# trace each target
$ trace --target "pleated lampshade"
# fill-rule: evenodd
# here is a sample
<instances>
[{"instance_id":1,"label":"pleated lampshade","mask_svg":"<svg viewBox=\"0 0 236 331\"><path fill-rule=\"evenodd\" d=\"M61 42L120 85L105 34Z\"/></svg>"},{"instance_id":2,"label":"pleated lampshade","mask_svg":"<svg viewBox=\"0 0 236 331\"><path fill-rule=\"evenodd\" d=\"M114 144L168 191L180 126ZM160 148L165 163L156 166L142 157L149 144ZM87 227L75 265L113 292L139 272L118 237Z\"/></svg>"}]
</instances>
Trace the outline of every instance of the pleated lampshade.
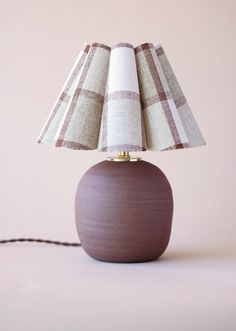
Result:
<instances>
[{"instance_id":1,"label":"pleated lampshade","mask_svg":"<svg viewBox=\"0 0 236 331\"><path fill-rule=\"evenodd\" d=\"M58 147L65 147L78 150L88 150L97 149L101 151L135 151L156 150L160 151L201 146L206 143L195 120L185 97L161 45L154 47L151 43L146 43L134 48L130 43L118 43L111 48L103 44L95 43L91 45L85 44L79 55L39 137L38 142Z\"/></svg>"}]
</instances>

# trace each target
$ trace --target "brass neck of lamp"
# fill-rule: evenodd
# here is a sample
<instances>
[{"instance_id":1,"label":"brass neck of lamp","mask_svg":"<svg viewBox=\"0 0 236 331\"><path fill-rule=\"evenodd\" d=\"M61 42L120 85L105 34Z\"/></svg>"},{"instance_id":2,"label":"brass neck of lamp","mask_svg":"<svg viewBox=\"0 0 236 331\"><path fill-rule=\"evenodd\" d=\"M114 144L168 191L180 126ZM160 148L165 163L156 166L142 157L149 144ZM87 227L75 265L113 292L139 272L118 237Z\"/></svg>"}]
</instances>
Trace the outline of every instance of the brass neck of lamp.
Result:
<instances>
[{"instance_id":1,"label":"brass neck of lamp","mask_svg":"<svg viewBox=\"0 0 236 331\"><path fill-rule=\"evenodd\" d=\"M131 162L140 161L141 159L141 157L131 157L129 153L129 151L120 151L119 155L114 157L107 157L108 162L109 161L122 162Z\"/></svg>"}]
</instances>

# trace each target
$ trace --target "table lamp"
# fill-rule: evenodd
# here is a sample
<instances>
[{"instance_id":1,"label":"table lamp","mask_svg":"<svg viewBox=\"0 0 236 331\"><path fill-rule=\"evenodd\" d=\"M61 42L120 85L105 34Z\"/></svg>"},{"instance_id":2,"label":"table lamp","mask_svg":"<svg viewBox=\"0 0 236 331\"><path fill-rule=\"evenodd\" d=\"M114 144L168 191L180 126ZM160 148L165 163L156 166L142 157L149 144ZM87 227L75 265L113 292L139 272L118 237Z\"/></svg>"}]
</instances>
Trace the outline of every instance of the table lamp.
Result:
<instances>
[{"instance_id":1,"label":"table lamp","mask_svg":"<svg viewBox=\"0 0 236 331\"><path fill-rule=\"evenodd\" d=\"M39 137L38 142L58 147L64 147L76 150L94 150L119 153L91 167L83 176L78 186L75 201L75 213L76 225L83 249L92 257L98 260L109 262L141 262L153 260L161 256L167 247L170 238L173 210L173 200L171 187L164 173L156 166L137 157L131 157L129 153L135 151L164 151L201 146L205 142L184 95L161 45L146 43L136 47L127 43L119 43L111 47L98 42L91 45L85 44L79 55Z\"/></svg>"}]
</instances>

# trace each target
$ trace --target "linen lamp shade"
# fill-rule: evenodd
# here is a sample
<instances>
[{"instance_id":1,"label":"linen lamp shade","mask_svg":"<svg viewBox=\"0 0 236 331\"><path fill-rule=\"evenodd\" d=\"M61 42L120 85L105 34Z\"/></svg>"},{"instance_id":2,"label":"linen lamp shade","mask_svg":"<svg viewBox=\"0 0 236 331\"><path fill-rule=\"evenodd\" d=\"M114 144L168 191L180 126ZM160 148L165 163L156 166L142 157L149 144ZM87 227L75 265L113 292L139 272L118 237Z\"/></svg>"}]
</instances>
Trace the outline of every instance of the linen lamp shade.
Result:
<instances>
[{"instance_id":1,"label":"linen lamp shade","mask_svg":"<svg viewBox=\"0 0 236 331\"><path fill-rule=\"evenodd\" d=\"M146 43L134 48L130 43L118 43L111 48L103 44L93 42L92 46L85 44L78 57L43 129L38 140L41 143L45 143L58 147L86 150L98 149L100 151L143 151L147 150L160 151L201 146L206 143L194 118L189 106L161 45L154 47L151 43Z\"/></svg>"}]
</instances>

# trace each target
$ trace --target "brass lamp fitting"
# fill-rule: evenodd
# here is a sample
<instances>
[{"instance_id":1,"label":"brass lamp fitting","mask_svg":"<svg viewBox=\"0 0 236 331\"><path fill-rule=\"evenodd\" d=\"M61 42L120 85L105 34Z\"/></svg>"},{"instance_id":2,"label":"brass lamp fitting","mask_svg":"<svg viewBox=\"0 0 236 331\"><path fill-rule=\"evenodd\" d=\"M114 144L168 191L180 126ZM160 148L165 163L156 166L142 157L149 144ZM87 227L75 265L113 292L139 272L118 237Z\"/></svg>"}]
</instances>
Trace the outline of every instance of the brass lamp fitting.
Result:
<instances>
[{"instance_id":1,"label":"brass lamp fitting","mask_svg":"<svg viewBox=\"0 0 236 331\"><path fill-rule=\"evenodd\" d=\"M141 157L131 157L129 153L129 151L121 151L118 156L114 156L108 157L107 158L108 161L123 162L127 162L127 161L131 162L140 161L141 159Z\"/></svg>"}]
</instances>

